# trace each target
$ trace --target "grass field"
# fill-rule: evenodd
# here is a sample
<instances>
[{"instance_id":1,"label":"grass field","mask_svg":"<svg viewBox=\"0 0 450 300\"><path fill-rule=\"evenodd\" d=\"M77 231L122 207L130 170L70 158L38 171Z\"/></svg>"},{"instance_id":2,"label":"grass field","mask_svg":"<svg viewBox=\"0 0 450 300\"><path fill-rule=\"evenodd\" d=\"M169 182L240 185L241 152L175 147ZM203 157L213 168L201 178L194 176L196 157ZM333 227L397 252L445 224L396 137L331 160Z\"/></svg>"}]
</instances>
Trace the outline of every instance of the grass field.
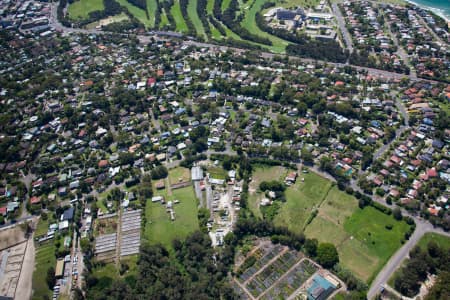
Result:
<instances>
[{"instance_id":1,"label":"grass field","mask_svg":"<svg viewBox=\"0 0 450 300\"><path fill-rule=\"evenodd\" d=\"M209 176L215 179L225 179L227 175L227 173L223 168L219 167L209 167L207 170L207 172L211 175Z\"/></svg>"},{"instance_id":2,"label":"grass field","mask_svg":"<svg viewBox=\"0 0 450 300\"><path fill-rule=\"evenodd\" d=\"M197 0L190 0L187 9L188 15L193 24L198 35L202 36L206 38L205 29L204 31L203 25L198 15L197 10Z\"/></svg>"},{"instance_id":3,"label":"grass field","mask_svg":"<svg viewBox=\"0 0 450 300\"><path fill-rule=\"evenodd\" d=\"M181 32L187 32L188 29L184 19L181 12L180 4L178 0L176 0L175 2L174 0L174 4L171 8L170 11L175 21L176 25L176 31Z\"/></svg>"},{"instance_id":4,"label":"grass field","mask_svg":"<svg viewBox=\"0 0 450 300\"><path fill-rule=\"evenodd\" d=\"M74 20L85 19L88 17L90 12L99 11L103 10L104 8L103 0L81 0L73 2L69 5L68 10L69 17Z\"/></svg>"},{"instance_id":5,"label":"grass field","mask_svg":"<svg viewBox=\"0 0 450 300\"><path fill-rule=\"evenodd\" d=\"M426 233L421 239L417 245L423 249L426 249L429 242L432 241L436 242L440 248L446 249L446 250L450 249L450 238L446 236L434 233Z\"/></svg>"},{"instance_id":6,"label":"grass field","mask_svg":"<svg viewBox=\"0 0 450 300\"><path fill-rule=\"evenodd\" d=\"M287 169L283 167L279 166L273 166L271 167L262 165L256 167L252 174L252 181L250 182L249 191L250 191L249 196L248 202L250 210L258 217L262 218L261 212L259 208L259 203L263 196L263 193L258 192L260 183L264 181L279 180L283 179L287 173Z\"/></svg>"},{"instance_id":7,"label":"grass field","mask_svg":"<svg viewBox=\"0 0 450 300\"><path fill-rule=\"evenodd\" d=\"M145 238L152 243L160 243L168 248L172 248L172 240L176 238L183 238L199 228L197 216L197 202L193 188L190 186L184 188L173 190L171 196L167 196L167 191L157 191L154 195L162 195L166 197L166 201L178 199L180 203L174 205L176 217L175 221L171 221L169 215L166 211L166 207L159 203L148 202L146 208L146 214L147 222L145 230Z\"/></svg>"},{"instance_id":8,"label":"grass field","mask_svg":"<svg viewBox=\"0 0 450 300\"><path fill-rule=\"evenodd\" d=\"M170 169L169 172L169 181L171 185L181 182L185 182L190 180L190 170L186 168L182 167L176 167L178 168Z\"/></svg>"},{"instance_id":9,"label":"grass field","mask_svg":"<svg viewBox=\"0 0 450 300\"><path fill-rule=\"evenodd\" d=\"M306 174L300 173L296 183L286 189L285 194L287 202L283 204L279 214L274 218L275 225L286 226L291 230L295 232L303 232L305 224L314 208L317 208L325 198L331 187L331 182L328 180L312 172ZM304 182L300 179L304 177Z\"/></svg>"},{"instance_id":10,"label":"grass field","mask_svg":"<svg viewBox=\"0 0 450 300\"><path fill-rule=\"evenodd\" d=\"M368 283L372 280L394 252L401 246L401 241L409 227L405 222L396 221L393 217L382 213L372 207L368 207L360 209L355 198L333 187L320 208L318 215L306 229L304 234L309 238L316 238L322 242L330 242L336 245L339 253L341 263L358 277ZM394 225L390 231L384 227L389 224Z\"/></svg>"},{"instance_id":11,"label":"grass field","mask_svg":"<svg viewBox=\"0 0 450 300\"><path fill-rule=\"evenodd\" d=\"M273 45L268 47L272 50L279 53L284 52L288 42L279 38L269 34L263 31L258 27L256 23L255 18L256 13L260 11L262 6L266 1L264 0L254 0L253 4L248 10L244 10L245 16L242 22L241 21L241 26L245 28L250 32L256 35L267 38L272 41Z\"/></svg>"},{"instance_id":12,"label":"grass field","mask_svg":"<svg viewBox=\"0 0 450 300\"><path fill-rule=\"evenodd\" d=\"M35 269L33 273L32 285L33 289L33 299L39 300L48 297L51 299L52 293L48 286L46 282L46 278L47 270L51 267L56 267L55 248L54 244L52 240L47 243L40 246L36 245L35 264Z\"/></svg>"}]
</instances>

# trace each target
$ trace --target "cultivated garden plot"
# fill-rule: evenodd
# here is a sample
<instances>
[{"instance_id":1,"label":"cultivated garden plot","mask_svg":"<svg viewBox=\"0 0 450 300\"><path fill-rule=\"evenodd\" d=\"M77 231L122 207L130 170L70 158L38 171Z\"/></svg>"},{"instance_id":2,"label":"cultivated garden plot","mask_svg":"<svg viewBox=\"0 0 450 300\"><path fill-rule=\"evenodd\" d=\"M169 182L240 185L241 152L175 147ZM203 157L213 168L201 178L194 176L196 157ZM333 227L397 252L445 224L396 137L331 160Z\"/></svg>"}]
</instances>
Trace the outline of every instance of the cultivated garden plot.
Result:
<instances>
[{"instance_id":1,"label":"cultivated garden plot","mask_svg":"<svg viewBox=\"0 0 450 300\"><path fill-rule=\"evenodd\" d=\"M250 278L259 270L283 250L283 247L279 245L274 246L276 247L272 247L268 249L259 248L252 254L256 259L255 263L242 273L242 275L237 279L241 282L245 282Z\"/></svg>"},{"instance_id":2,"label":"cultivated garden plot","mask_svg":"<svg viewBox=\"0 0 450 300\"><path fill-rule=\"evenodd\" d=\"M304 259L281 280L261 298L264 299L279 299L279 297L286 298L289 296L299 288L318 270L318 267L308 259Z\"/></svg>"},{"instance_id":3,"label":"cultivated garden plot","mask_svg":"<svg viewBox=\"0 0 450 300\"><path fill-rule=\"evenodd\" d=\"M294 251L290 251L285 253L281 256L276 259L273 263L269 265L260 273L252 280L248 284L248 288L251 293L256 296L268 289L279 279L298 261L299 256L298 252Z\"/></svg>"},{"instance_id":4,"label":"cultivated garden plot","mask_svg":"<svg viewBox=\"0 0 450 300\"><path fill-rule=\"evenodd\" d=\"M233 283L234 290L244 299L252 298L263 299L286 299L292 296L296 296L300 292L304 293L311 278L317 274L321 274L329 278L336 283L335 288L341 287L341 283L325 270L308 258L304 257L303 253L296 251L284 246L271 244L273 247L261 247L253 250L251 253L240 266L236 274L241 274L236 277Z\"/></svg>"}]
</instances>

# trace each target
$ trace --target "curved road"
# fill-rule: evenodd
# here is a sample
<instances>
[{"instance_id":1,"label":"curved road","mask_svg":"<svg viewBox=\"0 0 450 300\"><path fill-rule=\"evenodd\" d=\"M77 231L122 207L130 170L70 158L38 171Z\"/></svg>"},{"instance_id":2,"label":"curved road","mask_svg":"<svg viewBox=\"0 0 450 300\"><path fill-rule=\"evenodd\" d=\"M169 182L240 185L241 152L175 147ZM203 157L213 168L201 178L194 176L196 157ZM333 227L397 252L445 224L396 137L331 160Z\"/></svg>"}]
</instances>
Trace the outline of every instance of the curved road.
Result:
<instances>
[{"instance_id":1,"label":"curved road","mask_svg":"<svg viewBox=\"0 0 450 300\"><path fill-rule=\"evenodd\" d=\"M408 241L394 254L379 273L372 283L367 295L368 300L374 298L382 286L386 285L388 280L396 269L400 266L402 261L406 258L409 252L417 243L424 234L429 232L433 232L445 235L450 237L450 234L440 229L433 227L430 223L410 214L404 210L402 210L403 215L409 216L415 221L416 225L415 231ZM344 64L335 63L289 56L290 59L295 59L307 63L319 63L337 66L338 67L349 66L361 71L365 71L369 74L375 76L383 77L387 79L399 79L408 78L412 81L424 81L437 83L437 81L422 79L416 77L415 73L408 75L402 74L376 69ZM112 34L94 29L89 30L64 27L56 18L56 11L58 3L52 5L50 21L50 26L65 34L77 33L92 34ZM231 50L239 53L247 50L243 49L217 45L192 41L182 41L186 45L224 50ZM405 130L409 128L407 112L400 102L396 101L397 106L404 117L405 123L396 133L396 138ZM150 42L152 38L156 40L167 40L167 38L162 39L156 36L144 35L138 35L137 37L142 43L146 43ZM376 197L372 197L373 200L385 206L393 208L393 205L387 205L384 200ZM261 52L261 57L266 58L273 58L276 54L265 52ZM380 156L388 149L389 144L379 149L376 156ZM351 186L355 191L363 192L352 179ZM317 168L312 168L313 171L322 174ZM330 174L325 174L328 179ZM344 33L344 37L347 41L348 37L346 38ZM180 162L172 162L175 164Z\"/></svg>"}]
</instances>

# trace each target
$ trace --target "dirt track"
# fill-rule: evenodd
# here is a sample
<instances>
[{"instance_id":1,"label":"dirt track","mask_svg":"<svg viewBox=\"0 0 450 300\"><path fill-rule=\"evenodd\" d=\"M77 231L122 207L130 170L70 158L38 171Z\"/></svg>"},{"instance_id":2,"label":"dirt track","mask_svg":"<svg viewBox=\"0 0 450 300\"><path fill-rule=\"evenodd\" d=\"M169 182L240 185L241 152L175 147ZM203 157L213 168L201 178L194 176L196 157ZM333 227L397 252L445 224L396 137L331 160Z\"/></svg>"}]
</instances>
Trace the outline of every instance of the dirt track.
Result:
<instances>
[{"instance_id":1,"label":"dirt track","mask_svg":"<svg viewBox=\"0 0 450 300\"><path fill-rule=\"evenodd\" d=\"M34 270L35 260L35 250L33 236L30 237L27 243L27 247L22 265L22 267L15 295L15 299L22 299L26 300L31 299L32 293L32 275Z\"/></svg>"}]
</instances>

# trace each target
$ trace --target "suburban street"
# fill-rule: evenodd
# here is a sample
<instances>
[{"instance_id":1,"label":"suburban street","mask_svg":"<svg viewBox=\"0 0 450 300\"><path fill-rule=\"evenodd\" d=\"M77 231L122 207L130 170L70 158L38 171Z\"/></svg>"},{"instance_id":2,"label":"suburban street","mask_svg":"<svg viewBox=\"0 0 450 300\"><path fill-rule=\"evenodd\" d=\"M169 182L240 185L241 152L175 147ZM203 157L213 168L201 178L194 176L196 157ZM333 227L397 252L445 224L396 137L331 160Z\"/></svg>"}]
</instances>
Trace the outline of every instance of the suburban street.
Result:
<instances>
[{"instance_id":1,"label":"suburban street","mask_svg":"<svg viewBox=\"0 0 450 300\"><path fill-rule=\"evenodd\" d=\"M332 8L333 12L337 19L340 30L345 41L346 46L350 53L354 52L353 51L353 47L352 38L349 33L346 27L344 18L337 4L338 3L333 2L332 4Z\"/></svg>"},{"instance_id":2,"label":"suburban street","mask_svg":"<svg viewBox=\"0 0 450 300\"><path fill-rule=\"evenodd\" d=\"M418 216L412 214L401 208L402 215L413 219L416 225L415 231L405 243L389 260L373 281L367 295L367 299L373 299L387 283L392 274L398 269L411 250L426 233L437 233L450 237L450 233L446 232L439 228L435 228L432 224ZM352 65L321 61L289 55L289 59L311 64L321 63L329 66L342 67L348 66L373 76L394 80L399 80L407 78L412 81L424 81L436 83L435 81L418 78L413 69L409 75ZM391 141L377 149L373 154L373 161L380 159L389 149L392 144L405 132L410 129L408 112L404 105L395 92L390 93L403 120L403 124L395 130L395 136ZM96 29L85 29L64 27L57 19L57 3L52 3L51 8L50 21L49 25L64 35L77 34L94 34L99 35L104 34L124 36L129 36L125 34L106 32ZM345 25L345 21L337 4L333 2L332 7L347 48L351 54L354 50L351 36ZM242 53L248 50L239 48L199 42L191 40L183 40L182 45ZM210 184L206 182L206 203L200 189L199 182L195 182L195 191L201 200L200 205L212 210L214 194ZM73 263L71 273L76 269L80 276L83 269L83 264L79 241L74 233L72 257L77 257L77 263ZM0 228L9 228L31 220L35 221L38 217L30 215L25 208L28 198L22 204L22 214L14 223L0 226ZM209 159L212 155L217 154L233 156L238 154L231 147L230 142L226 142L224 151L207 150L205 153ZM143 44L149 43L153 40L165 41L172 38L149 34L147 35L137 35L136 38ZM336 182L335 178L329 174L320 170L317 166L306 166L312 171L332 181ZM31 189L31 184L35 178L33 174L23 174L21 181L26 185L27 189ZM392 209L397 205L387 204L384 199L375 195L368 195L375 202ZM272 59L281 54L260 51L256 52L264 59ZM152 125L159 133L161 125L150 109L149 113L152 121ZM169 169L179 166L182 160L167 160L164 165ZM357 179L351 179L349 185L353 190L365 194L363 190L357 185ZM125 182L118 185L113 183L104 190L107 192L115 188L124 188ZM407 64L408 56L402 49L397 52ZM116 251L116 258L120 257L120 229L117 236L119 242ZM99 192L94 189L88 194L95 197L99 197ZM269 112L267 115L276 118L276 113ZM397 39L391 31L394 42L398 45ZM81 287L82 280L78 279L77 286ZM115 133L115 128L111 125L110 131ZM300 171L303 164L296 164ZM121 213L119 209L119 224L121 219ZM70 290L72 281L68 285ZM361 173L361 177L367 173ZM118 264L118 258L115 263ZM170 192L170 184L168 184Z\"/></svg>"},{"instance_id":3,"label":"suburban street","mask_svg":"<svg viewBox=\"0 0 450 300\"><path fill-rule=\"evenodd\" d=\"M365 71L370 75L393 80L398 79L408 78L413 81L424 81L436 83L436 81L419 78L414 74L409 75L397 73L376 69L352 65L329 62L306 58L302 58L295 56L289 56L289 59L301 61L305 63L320 63L330 65L334 65L338 67L342 67L346 65L350 66L360 71ZM93 34L119 34L117 33L106 32L96 29L89 29L69 28L64 26L58 21L56 12L58 3L52 5L50 21L49 25L56 30L61 32L65 35L74 33ZM203 43L190 40L183 41L183 45L217 49L224 51L230 50L239 53L247 51L246 49L225 46L207 43ZM152 40L169 40L169 37L162 38L156 35L137 35L137 37L141 43L148 43ZM259 52L262 58L270 59L280 55L268 52Z\"/></svg>"}]
</instances>

